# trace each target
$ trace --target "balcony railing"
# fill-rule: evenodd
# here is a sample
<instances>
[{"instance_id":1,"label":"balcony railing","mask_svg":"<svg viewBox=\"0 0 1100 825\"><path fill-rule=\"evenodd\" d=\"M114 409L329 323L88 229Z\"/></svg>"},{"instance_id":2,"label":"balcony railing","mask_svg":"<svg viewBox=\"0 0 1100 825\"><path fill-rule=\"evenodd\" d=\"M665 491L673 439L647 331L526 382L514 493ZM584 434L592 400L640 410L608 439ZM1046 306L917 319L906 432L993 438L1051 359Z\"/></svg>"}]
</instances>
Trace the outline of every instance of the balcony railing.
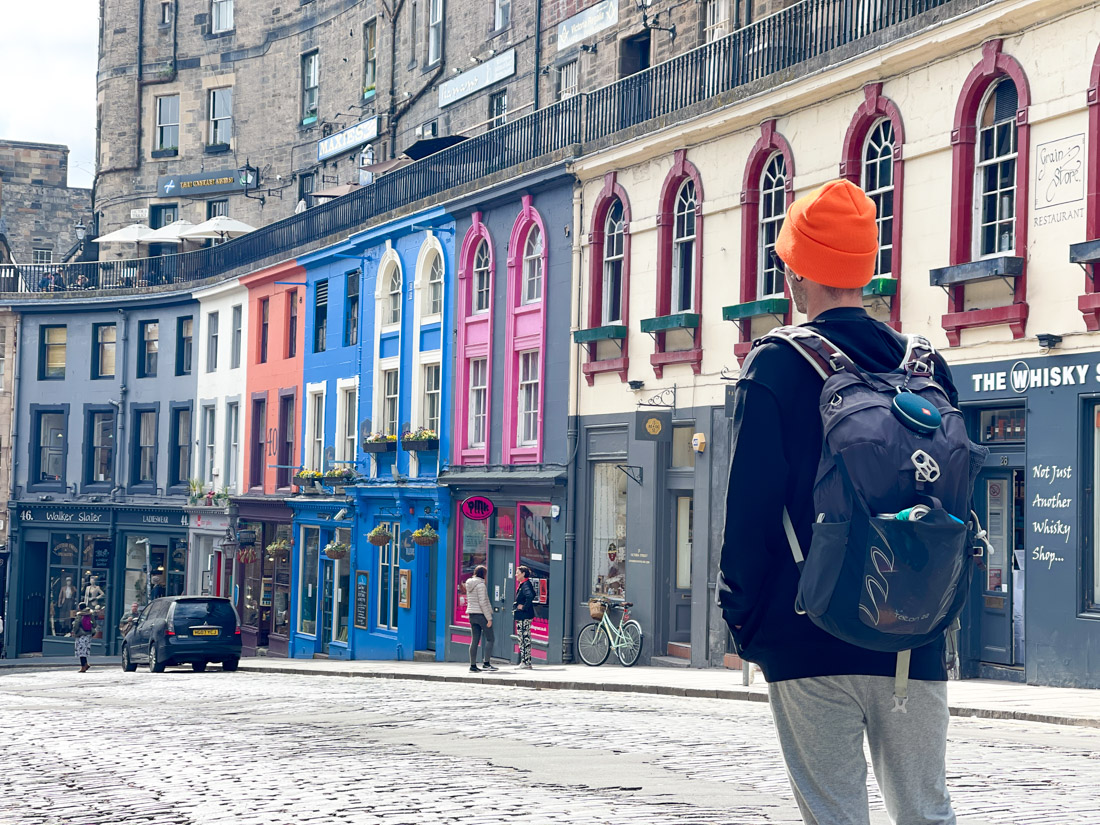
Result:
<instances>
[{"instance_id":1,"label":"balcony railing","mask_svg":"<svg viewBox=\"0 0 1100 825\"><path fill-rule=\"evenodd\" d=\"M866 37L950 4L967 9L996 0L805 0L722 38L588 94L576 95L380 177L374 183L225 243L197 251L140 259L68 264L0 266L0 292L83 292L87 290L140 290L163 285L186 285L233 272L265 260L284 258L323 239L365 228L370 220L524 164L536 166L539 161L583 142L588 144L656 118L674 114L713 97L780 72L851 43L851 50L869 49L880 41Z\"/></svg>"}]
</instances>

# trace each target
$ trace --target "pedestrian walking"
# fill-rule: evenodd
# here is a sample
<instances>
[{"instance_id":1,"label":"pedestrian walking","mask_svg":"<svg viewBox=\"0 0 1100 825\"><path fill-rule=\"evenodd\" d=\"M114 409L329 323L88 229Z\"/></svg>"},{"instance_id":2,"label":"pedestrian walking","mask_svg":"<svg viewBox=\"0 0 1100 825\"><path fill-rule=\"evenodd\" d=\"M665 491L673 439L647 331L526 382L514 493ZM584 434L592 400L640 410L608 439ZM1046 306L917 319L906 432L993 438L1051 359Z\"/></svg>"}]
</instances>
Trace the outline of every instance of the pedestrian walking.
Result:
<instances>
[{"instance_id":1,"label":"pedestrian walking","mask_svg":"<svg viewBox=\"0 0 1100 825\"><path fill-rule=\"evenodd\" d=\"M470 621L472 635L469 654L470 660L470 672L495 671L499 669L492 665L490 660L494 637L491 606L486 585L487 568L483 565L479 565L474 569L474 574L465 582L467 615ZM482 647L483 663L482 668L477 668L477 656L479 641Z\"/></svg>"},{"instance_id":2,"label":"pedestrian walking","mask_svg":"<svg viewBox=\"0 0 1100 825\"><path fill-rule=\"evenodd\" d=\"M513 614L517 632L520 642L520 658L519 669L532 669L531 648L531 622L534 616L535 591L530 580L531 569L524 565L520 565L517 570L517 588L513 608Z\"/></svg>"},{"instance_id":3,"label":"pedestrian walking","mask_svg":"<svg viewBox=\"0 0 1100 825\"><path fill-rule=\"evenodd\" d=\"M84 674L89 668L88 658L91 650L91 642L95 632L95 619L94 612L88 608L86 602L80 602L77 607L76 614L72 622L71 634L74 639L74 653L79 659L81 666L79 672Z\"/></svg>"},{"instance_id":4,"label":"pedestrian walking","mask_svg":"<svg viewBox=\"0 0 1100 825\"><path fill-rule=\"evenodd\" d=\"M945 760L947 725L945 646L943 638L911 651L907 701L894 713L898 655L854 646L822 630L794 608L800 575L790 546L810 547L815 520L813 490L824 438L819 403L824 378L798 349L781 340L763 342L748 359L734 390L734 440L726 502L726 519L716 597L742 659L759 664L768 683L771 709L794 795L807 825L867 825L869 818L863 741L867 739L874 771L891 819L899 825L953 825L956 821L946 787ZM791 204L776 242L776 265L784 271L795 306L809 318L804 326L826 338L864 370L882 373L897 369L907 357L907 339L865 313L861 291L875 272L878 248L875 204L855 185L843 180L831 182ZM935 379L954 406L958 397L942 357L933 355Z\"/></svg>"}]
</instances>

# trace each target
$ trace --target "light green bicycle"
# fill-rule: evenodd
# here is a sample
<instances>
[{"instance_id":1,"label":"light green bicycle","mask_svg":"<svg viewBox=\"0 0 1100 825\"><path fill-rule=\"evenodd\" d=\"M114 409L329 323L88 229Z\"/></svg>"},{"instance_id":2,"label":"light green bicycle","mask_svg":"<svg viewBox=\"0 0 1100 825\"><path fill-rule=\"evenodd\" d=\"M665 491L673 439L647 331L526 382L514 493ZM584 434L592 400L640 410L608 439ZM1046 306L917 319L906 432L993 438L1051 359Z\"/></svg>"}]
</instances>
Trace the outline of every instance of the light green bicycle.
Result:
<instances>
[{"instance_id":1,"label":"light green bicycle","mask_svg":"<svg viewBox=\"0 0 1100 825\"><path fill-rule=\"evenodd\" d=\"M642 649L643 633L639 623L629 618L628 610L634 603L616 601L595 597L589 600L590 615L597 620L586 625L578 634L577 649L580 657L588 666L599 666L605 662L611 649L615 650L617 656L623 666L630 667L638 661ZM622 615L617 625L611 618L609 608L622 609Z\"/></svg>"}]
</instances>

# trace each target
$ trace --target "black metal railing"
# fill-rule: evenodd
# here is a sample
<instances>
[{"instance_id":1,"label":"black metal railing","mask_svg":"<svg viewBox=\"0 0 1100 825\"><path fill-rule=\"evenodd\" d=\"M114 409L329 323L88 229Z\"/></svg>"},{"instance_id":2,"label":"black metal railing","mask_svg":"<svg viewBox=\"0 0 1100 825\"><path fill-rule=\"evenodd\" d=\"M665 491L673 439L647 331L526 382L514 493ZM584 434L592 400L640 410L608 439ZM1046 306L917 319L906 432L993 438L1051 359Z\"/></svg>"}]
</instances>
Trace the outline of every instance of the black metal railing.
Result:
<instances>
[{"instance_id":1,"label":"black metal railing","mask_svg":"<svg viewBox=\"0 0 1100 825\"><path fill-rule=\"evenodd\" d=\"M145 288L171 284L187 285L274 258L287 257L327 237L364 228L371 219L516 167L536 162L573 145L593 142L659 117L670 115L721 94L785 70L957 0L805 0L795 5L673 59L586 94L578 94L389 173L343 197L337 198L219 245L195 251L141 259L69 264L0 266L0 292L50 292ZM971 0L980 5L997 0ZM878 42L868 39L866 49Z\"/></svg>"}]
</instances>

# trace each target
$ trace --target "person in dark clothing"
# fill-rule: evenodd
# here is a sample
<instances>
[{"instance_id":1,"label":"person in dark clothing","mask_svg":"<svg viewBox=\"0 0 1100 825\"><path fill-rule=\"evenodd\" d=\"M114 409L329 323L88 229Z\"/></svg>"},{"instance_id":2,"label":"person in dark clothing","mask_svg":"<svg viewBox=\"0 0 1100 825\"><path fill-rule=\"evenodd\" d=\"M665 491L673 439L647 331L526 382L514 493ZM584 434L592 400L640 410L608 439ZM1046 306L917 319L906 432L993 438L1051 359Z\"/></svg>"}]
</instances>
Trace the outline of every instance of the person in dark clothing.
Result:
<instances>
[{"instance_id":1,"label":"person in dark clothing","mask_svg":"<svg viewBox=\"0 0 1100 825\"><path fill-rule=\"evenodd\" d=\"M517 580L518 584L513 606L513 612L520 644L521 658L518 669L532 669L531 650L531 622L534 617L534 603L536 599L534 588L530 580L531 570L525 565L520 565L517 570Z\"/></svg>"},{"instance_id":2,"label":"person in dark clothing","mask_svg":"<svg viewBox=\"0 0 1100 825\"><path fill-rule=\"evenodd\" d=\"M896 655L859 648L830 635L794 610L799 576L781 520L786 506L801 546L810 547L814 514L812 492L823 440L819 404L822 378L796 349L782 341L768 341L756 348L747 360L735 388L732 451L717 599L743 659L759 664L767 681L773 716L795 797L807 825L865 825L869 820L863 740L866 735L874 768L890 817L900 825L952 825L956 822L946 788L945 761L947 722L945 645L942 640L912 651L909 712L891 714ZM868 316L862 305L862 288L873 275L878 249L874 202L848 181L834 181L793 203L775 245L796 307L808 317L807 327L821 334L866 370L885 372L901 366L907 338ZM958 399L946 363L936 354L936 376L954 405Z\"/></svg>"}]
</instances>

